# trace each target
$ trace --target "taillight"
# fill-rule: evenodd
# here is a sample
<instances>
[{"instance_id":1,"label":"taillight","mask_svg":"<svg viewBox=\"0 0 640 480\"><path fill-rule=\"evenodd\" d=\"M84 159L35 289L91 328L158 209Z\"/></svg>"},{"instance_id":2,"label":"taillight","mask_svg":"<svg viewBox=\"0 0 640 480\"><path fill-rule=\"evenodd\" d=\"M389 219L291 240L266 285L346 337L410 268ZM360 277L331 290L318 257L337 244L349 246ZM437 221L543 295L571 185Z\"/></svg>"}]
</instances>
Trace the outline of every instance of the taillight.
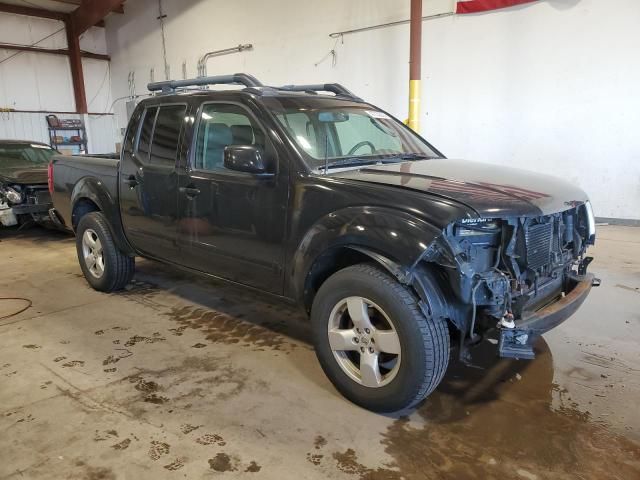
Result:
<instances>
[{"instance_id":1,"label":"taillight","mask_svg":"<svg viewBox=\"0 0 640 480\"><path fill-rule=\"evenodd\" d=\"M53 177L53 162L50 162L48 166L48 189L50 194L53 195L54 190Z\"/></svg>"}]
</instances>

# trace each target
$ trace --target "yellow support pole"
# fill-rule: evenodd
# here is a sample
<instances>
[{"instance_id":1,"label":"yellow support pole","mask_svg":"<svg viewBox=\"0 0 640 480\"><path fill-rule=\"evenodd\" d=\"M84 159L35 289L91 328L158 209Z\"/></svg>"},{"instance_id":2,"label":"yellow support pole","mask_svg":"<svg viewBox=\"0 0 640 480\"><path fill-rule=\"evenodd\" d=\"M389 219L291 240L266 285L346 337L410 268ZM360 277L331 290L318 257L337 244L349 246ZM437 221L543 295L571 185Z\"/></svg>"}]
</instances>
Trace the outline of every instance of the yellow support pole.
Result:
<instances>
[{"instance_id":1,"label":"yellow support pole","mask_svg":"<svg viewBox=\"0 0 640 480\"><path fill-rule=\"evenodd\" d=\"M408 126L415 131L419 133L420 129L420 113L421 91L421 80L410 80L409 85L409 111Z\"/></svg>"}]
</instances>

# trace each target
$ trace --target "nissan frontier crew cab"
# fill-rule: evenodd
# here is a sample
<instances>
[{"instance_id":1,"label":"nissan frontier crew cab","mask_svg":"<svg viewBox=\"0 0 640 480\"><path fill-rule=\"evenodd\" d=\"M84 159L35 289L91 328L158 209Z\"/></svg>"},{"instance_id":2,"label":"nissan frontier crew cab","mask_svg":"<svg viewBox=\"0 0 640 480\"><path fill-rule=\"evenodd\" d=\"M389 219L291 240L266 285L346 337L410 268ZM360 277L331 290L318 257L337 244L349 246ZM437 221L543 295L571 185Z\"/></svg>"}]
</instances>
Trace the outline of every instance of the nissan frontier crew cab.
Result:
<instances>
[{"instance_id":1,"label":"nissan frontier crew cab","mask_svg":"<svg viewBox=\"0 0 640 480\"><path fill-rule=\"evenodd\" d=\"M501 166L445 158L439 151L395 118L336 84L267 87L250 75L236 74L149 84L155 95L140 102L131 117L119 157L55 156L50 180L54 220L75 232L79 262L88 283L97 290L109 292L123 288L133 277L135 256L146 257L252 288L301 305L310 315L317 356L327 376L345 397L370 410L388 412L414 405L435 390L447 368L452 337L462 355L489 331L498 331L498 355L530 360L536 338L572 315L598 282L587 270L591 258L584 254L596 238L593 212L586 193L564 180ZM215 84L239 84L242 89L209 90Z\"/></svg>"}]
</instances>

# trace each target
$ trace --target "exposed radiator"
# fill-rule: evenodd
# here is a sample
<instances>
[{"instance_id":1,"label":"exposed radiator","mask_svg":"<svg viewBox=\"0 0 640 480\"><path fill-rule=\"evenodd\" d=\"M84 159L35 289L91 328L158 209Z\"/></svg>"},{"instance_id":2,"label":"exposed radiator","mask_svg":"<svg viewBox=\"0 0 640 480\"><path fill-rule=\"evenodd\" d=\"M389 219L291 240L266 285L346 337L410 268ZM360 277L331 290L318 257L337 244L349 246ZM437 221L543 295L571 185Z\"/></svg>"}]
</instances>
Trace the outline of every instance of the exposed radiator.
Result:
<instances>
[{"instance_id":1,"label":"exposed radiator","mask_svg":"<svg viewBox=\"0 0 640 480\"><path fill-rule=\"evenodd\" d=\"M541 267L549 264L551 260L550 256L553 232L553 222L543 224L532 225L528 227L525 234L526 248L527 266L533 270L536 270Z\"/></svg>"}]
</instances>

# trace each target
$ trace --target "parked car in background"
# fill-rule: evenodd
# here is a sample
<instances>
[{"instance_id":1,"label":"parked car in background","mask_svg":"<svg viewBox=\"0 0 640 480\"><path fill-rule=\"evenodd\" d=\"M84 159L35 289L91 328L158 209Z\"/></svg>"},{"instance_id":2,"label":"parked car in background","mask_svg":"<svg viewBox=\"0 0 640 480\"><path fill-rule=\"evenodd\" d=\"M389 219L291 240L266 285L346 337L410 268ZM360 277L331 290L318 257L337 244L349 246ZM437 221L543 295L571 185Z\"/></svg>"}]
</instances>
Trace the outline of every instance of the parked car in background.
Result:
<instances>
[{"instance_id":1,"label":"parked car in background","mask_svg":"<svg viewBox=\"0 0 640 480\"><path fill-rule=\"evenodd\" d=\"M0 140L0 224L4 226L12 226L32 221L39 223L46 223L50 221L49 210L52 206L47 181L47 173L49 162L53 155L59 153L48 145L39 142L15 140Z\"/></svg>"},{"instance_id":2,"label":"parked car in background","mask_svg":"<svg viewBox=\"0 0 640 480\"><path fill-rule=\"evenodd\" d=\"M77 253L84 276L93 288L108 292L123 288L134 274L134 256L141 255L259 290L298 304L310 314L318 360L337 389L353 402L375 411L394 411L416 404L435 389L446 372L450 354L450 332L455 332L461 355L488 332L496 329L501 340L495 351L503 357L533 358L535 338L572 316L598 281L586 271L591 259L585 252L595 240L595 221L587 194L567 181L512 168L447 158L401 122L337 84L267 87L246 74L152 84L149 89L165 92L142 101L131 115L120 158L54 156L50 173L55 219L76 232ZM207 83L244 84L243 90L175 92L175 88Z\"/></svg>"}]
</instances>

